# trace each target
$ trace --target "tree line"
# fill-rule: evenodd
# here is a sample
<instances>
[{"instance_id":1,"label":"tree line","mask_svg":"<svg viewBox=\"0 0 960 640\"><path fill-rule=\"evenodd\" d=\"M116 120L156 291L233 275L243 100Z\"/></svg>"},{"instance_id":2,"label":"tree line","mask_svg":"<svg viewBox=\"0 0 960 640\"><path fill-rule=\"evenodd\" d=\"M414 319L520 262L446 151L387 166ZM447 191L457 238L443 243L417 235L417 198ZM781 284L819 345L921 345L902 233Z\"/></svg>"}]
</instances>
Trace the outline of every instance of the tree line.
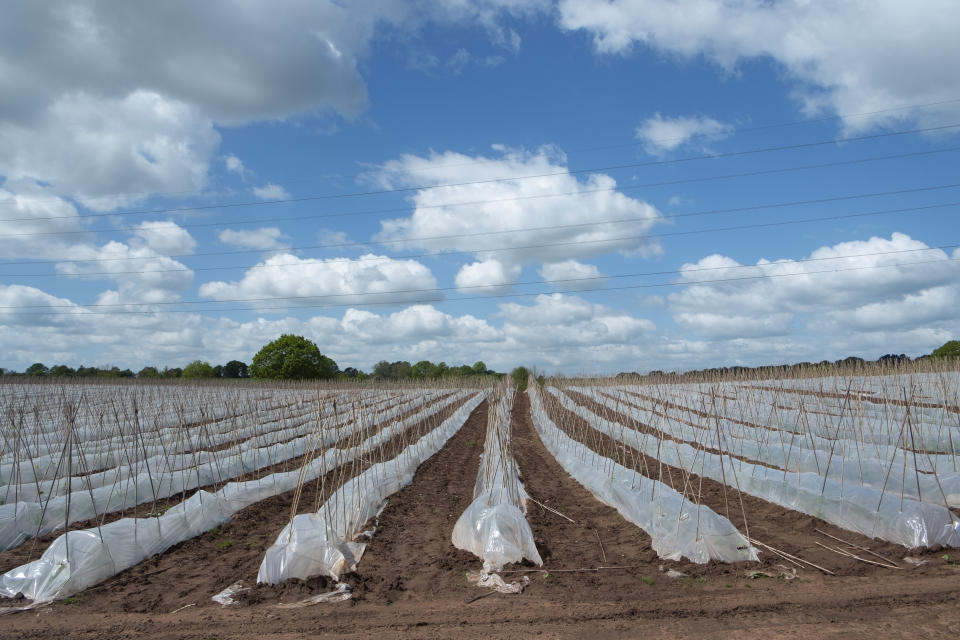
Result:
<instances>
[{"instance_id":1,"label":"tree line","mask_svg":"<svg viewBox=\"0 0 960 640\"><path fill-rule=\"evenodd\" d=\"M292 380L333 379L362 381L368 379L379 380L432 379L468 376L500 376L504 375L488 369L484 362L479 361L471 365L448 366L446 362L434 363L424 360L411 365L408 361L378 362L370 373L351 367L341 370L335 361L321 353L317 344L301 336L285 334L258 350L250 365L238 360L232 360L222 365L214 365L204 360L195 360L182 368L146 366L137 372L112 366L72 368L63 364L48 367L42 363L34 363L21 374L0 368L0 375L21 375L33 377L130 378L151 379L237 379Z\"/></svg>"},{"instance_id":2,"label":"tree line","mask_svg":"<svg viewBox=\"0 0 960 640\"><path fill-rule=\"evenodd\" d=\"M455 366L423 360L412 364L407 361L379 361L370 373L351 367L341 370L335 361L321 353L317 344L301 336L285 334L260 349L250 365L238 360L232 360L222 365L213 365L206 361L196 360L181 368L147 366L136 372L114 366L92 367L81 366L75 369L63 364L48 367L38 361L21 373L0 368L0 375L43 377L121 378L164 379L178 378L191 379L236 379L293 380L328 379L353 380L421 380L471 376L502 376L506 375L489 369L483 361ZM646 376L688 378L706 375L747 373L765 375L778 375L818 367L859 367L875 363L856 357L849 357L838 361L804 362L795 364L764 366L754 368L741 366L713 368L676 373L651 370ZM929 354L912 359L904 354L885 354L874 362L882 366L896 366L927 359L960 358L960 340L951 340ZM511 373L520 388L525 387L528 371L521 366ZM639 377L644 374L623 371L617 377Z\"/></svg>"}]
</instances>

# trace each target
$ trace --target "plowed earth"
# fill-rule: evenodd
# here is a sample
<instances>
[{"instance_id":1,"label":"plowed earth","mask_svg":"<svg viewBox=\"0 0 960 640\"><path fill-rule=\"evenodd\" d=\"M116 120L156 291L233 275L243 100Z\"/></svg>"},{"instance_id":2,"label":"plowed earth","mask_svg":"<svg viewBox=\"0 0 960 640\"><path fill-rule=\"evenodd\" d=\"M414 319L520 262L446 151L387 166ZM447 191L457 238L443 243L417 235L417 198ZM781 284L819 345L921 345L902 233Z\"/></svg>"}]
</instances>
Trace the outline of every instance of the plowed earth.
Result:
<instances>
[{"instance_id":1,"label":"plowed earth","mask_svg":"<svg viewBox=\"0 0 960 640\"><path fill-rule=\"evenodd\" d=\"M884 635L888 637L941 638L960 633L960 565L960 552L909 553L926 563L917 567L901 561L908 551L899 549L899 570L872 567L843 558L818 557L837 577L803 568L793 580L778 577L780 561L762 553L763 562L737 565L661 562L651 548L649 537L573 481L545 450L530 422L527 397L517 394L513 415L516 457L527 491L543 507L531 502L527 516L545 565L541 570L522 565L505 567L504 577L514 581L526 575L531 582L519 596L489 592L466 583L465 572L478 569L481 561L449 543L454 524L471 499L484 437L487 405L482 403L448 444L420 468L413 483L391 498L355 574L346 577L355 597L345 602L282 610L275 605L333 589L325 578L245 591L238 606L222 608L209 598L236 580L252 586L260 558L289 515L289 499L255 505L213 534L204 534L65 602L0 618L0 638L228 638L287 639L318 636L349 638L611 637L844 638ZM797 550L809 549L812 529L824 523L795 514L776 531L776 542ZM887 552L892 548L859 537L855 539ZM747 577L758 569L775 577ZM666 576L671 569L687 575L674 578ZM749 505L748 516L760 506Z\"/></svg>"}]
</instances>

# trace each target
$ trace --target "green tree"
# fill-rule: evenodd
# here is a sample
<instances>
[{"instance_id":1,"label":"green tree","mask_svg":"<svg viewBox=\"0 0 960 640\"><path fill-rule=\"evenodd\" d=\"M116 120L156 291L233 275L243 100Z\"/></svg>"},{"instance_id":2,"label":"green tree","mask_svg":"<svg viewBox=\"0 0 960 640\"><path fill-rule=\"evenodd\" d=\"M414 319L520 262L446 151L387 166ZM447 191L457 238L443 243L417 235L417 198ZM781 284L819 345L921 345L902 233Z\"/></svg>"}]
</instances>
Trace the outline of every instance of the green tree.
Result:
<instances>
[{"instance_id":1,"label":"green tree","mask_svg":"<svg viewBox=\"0 0 960 640\"><path fill-rule=\"evenodd\" d=\"M412 365L410 373L411 377L417 379L425 379L435 377L437 367L431 361L423 360Z\"/></svg>"},{"instance_id":2,"label":"green tree","mask_svg":"<svg viewBox=\"0 0 960 640\"><path fill-rule=\"evenodd\" d=\"M472 366L473 374L478 375L484 375L488 373L487 367L483 361L478 361Z\"/></svg>"},{"instance_id":3,"label":"green tree","mask_svg":"<svg viewBox=\"0 0 960 640\"><path fill-rule=\"evenodd\" d=\"M25 372L25 375L38 377L42 376L46 376L49 372L49 370L44 364L37 362L28 367Z\"/></svg>"},{"instance_id":4,"label":"green tree","mask_svg":"<svg viewBox=\"0 0 960 640\"><path fill-rule=\"evenodd\" d=\"M61 364L55 366L50 369L49 375L55 377L68 377L76 375L76 371L72 368L66 365Z\"/></svg>"},{"instance_id":5,"label":"green tree","mask_svg":"<svg viewBox=\"0 0 960 640\"><path fill-rule=\"evenodd\" d=\"M254 357L249 370L252 377L258 379L291 379L296 380L333 378L338 370L337 364L331 359L323 355L315 343L301 336L286 334L264 346Z\"/></svg>"},{"instance_id":6,"label":"green tree","mask_svg":"<svg viewBox=\"0 0 960 640\"><path fill-rule=\"evenodd\" d=\"M147 379L160 378L161 375L157 368L152 366L146 366L137 373L137 377Z\"/></svg>"},{"instance_id":7,"label":"green tree","mask_svg":"<svg viewBox=\"0 0 960 640\"><path fill-rule=\"evenodd\" d=\"M931 357L938 358L960 357L960 340L951 340L936 349L931 353Z\"/></svg>"},{"instance_id":8,"label":"green tree","mask_svg":"<svg viewBox=\"0 0 960 640\"><path fill-rule=\"evenodd\" d=\"M216 374L212 365L207 362L199 360L196 360L185 366L180 377L191 379L210 378L215 378Z\"/></svg>"},{"instance_id":9,"label":"green tree","mask_svg":"<svg viewBox=\"0 0 960 640\"><path fill-rule=\"evenodd\" d=\"M527 383L529 375L529 370L522 366L512 369L511 375L519 391L525 391L527 387Z\"/></svg>"},{"instance_id":10,"label":"green tree","mask_svg":"<svg viewBox=\"0 0 960 640\"><path fill-rule=\"evenodd\" d=\"M397 361L390 363L384 360L376 364L373 371L373 375L374 379L383 380L394 380L405 379L411 377L412 368L409 362L405 361Z\"/></svg>"},{"instance_id":11,"label":"green tree","mask_svg":"<svg viewBox=\"0 0 960 640\"><path fill-rule=\"evenodd\" d=\"M231 360L222 367L222 377L234 379L239 378L247 378L250 376L248 366L243 362L236 360Z\"/></svg>"},{"instance_id":12,"label":"green tree","mask_svg":"<svg viewBox=\"0 0 960 640\"><path fill-rule=\"evenodd\" d=\"M448 371L448 375L451 375L456 377L465 376L469 376L474 374L474 370L468 365L461 365L459 366L450 368Z\"/></svg>"}]
</instances>

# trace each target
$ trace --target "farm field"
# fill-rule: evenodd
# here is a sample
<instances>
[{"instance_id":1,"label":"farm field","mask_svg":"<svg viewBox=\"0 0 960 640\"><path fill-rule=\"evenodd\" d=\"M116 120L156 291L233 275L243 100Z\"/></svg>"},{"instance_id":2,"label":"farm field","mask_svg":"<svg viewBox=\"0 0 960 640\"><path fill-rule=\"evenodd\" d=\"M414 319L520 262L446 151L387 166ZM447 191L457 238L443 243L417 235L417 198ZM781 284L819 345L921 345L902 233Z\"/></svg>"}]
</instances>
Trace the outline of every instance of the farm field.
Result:
<instances>
[{"instance_id":1,"label":"farm field","mask_svg":"<svg viewBox=\"0 0 960 640\"><path fill-rule=\"evenodd\" d=\"M672 637L689 634L707 637L836 637L879 632L933 638L960 631L956 595L960 577L959 375L945 373L647 385L571 380L531 381L527 392L489 386L320 388L5 385L0 518L0 590L20 590L52 603L13 613L31 602L23 597L0 599L3 637L80 637L289 638L323 634L339 637L487 637L537 633L547 637ZM499 593L466 580L487 562L488 573L524 587L521 594ZM306 605L304 600L337 590L337 574L350 599ZM245 587L226 608L210 599L238 581Z\"/></svg>"}]
</instances>

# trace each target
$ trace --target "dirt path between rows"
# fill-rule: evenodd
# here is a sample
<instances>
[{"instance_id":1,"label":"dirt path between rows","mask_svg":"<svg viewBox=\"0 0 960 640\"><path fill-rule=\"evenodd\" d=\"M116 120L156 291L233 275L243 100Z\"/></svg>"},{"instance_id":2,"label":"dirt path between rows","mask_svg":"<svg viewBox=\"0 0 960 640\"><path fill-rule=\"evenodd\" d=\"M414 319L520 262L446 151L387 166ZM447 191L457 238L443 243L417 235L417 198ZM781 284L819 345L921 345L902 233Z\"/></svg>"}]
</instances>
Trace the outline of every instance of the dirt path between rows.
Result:
<instances>
[{"instance_id":1,"label":"dirt path between rows","mask_svg":"<svg viewBox=\"0 0 960 640\"><path fill-rule=\"evenodd\" d=\"M69 531L98 527L125 518L149 517L150 513L163 513L168 509L179 504L199 489L214 492L230 482L236 483L260 479L274 473L283 473L298 470L304 462L314 458L317 452L308 452L222 481L175 494L155 501L147 501L97 518L71 523ZM0 573L4 573L14 568L38 558L49 545L63 534L62 528L38 538L31 538L16 547L0 552ZM449 394L440 399L434 399L387 420L382 420L361 431L349 433L323 449L336 448L348 449L364 441L381 429L406 419L418 412L426 410L448 398ZM450 415L464 401L458 400L443 409L437 414L427 419L428 424L434 424ZM310 500L304 499L303 505L311 504ZM309 437L310 433L304 433L301 437ZM282 442L294 440L291 438Z\"/></svg>"},{"instance_id":2,"label":"dirt path between rows","mask_svg":"<svg viewBox=\"0 0 960 640\"><path fill-rule=\"evenodd\" d=\"M662 638L694 635L700 638L846 638L876 635L940 638L960 632L960 618L956 598L960 585L960 569L929 553L926 559L936 570L887 572L871 576L830 577L803 570L796 580L746 578L743 566L660 562L650 547L650 539L568 477L545 449L531 426L526 395L517 395L513 416L517 461L530 496L576 521L572 523L532 503L527 514L546 567L529 573L531 584L519 595L496 594L474 601L486 592L467 584L464 573L479 567L479 559L453 548L450 538L455 521L470 502L484 436L487 404L483 403L444 448L420 468L412 484L393 496L379 519L379 527L354 575L346 577L357 597L346 602L283 611L272 606L278 599L293 600L305 593L331 588L324 580L290 585L234 608L222 608L210 602L208 593L171 594L135 611L124 611L123 602L148 601L155 590L148 577L129 584L108 598L83 593L74 604L59 603L43 609L0 618L0 638L168 638L285 640L304 637L371 638L476 638L521 637ZM223 586L237 576L210 554L191 571L222 572ZM247 520L236 530L241 544L258 544L247 537L263 526ZM612 566L635 566L632 570L564 573L561 569ZM688 572L688 578L667 578L660 566Z\"/></svg>"},{"instance_id":3,"label":"dirt path between rows","mask_svg":"<svg viewBox=\"0 0 960 640\"><path fill-rule=\"evenodd\" d=\"M559 405L555 398L544 395L548 411L555 419L573 428L569 435L604 456L617 450L618 462L643 474L661 481L682 493L685 487L690 498L724 516L744 534L749 529L750 536L777 549L802 558L843 576L875 576L893 571L837 554L822 547L817 542L834 548L838 546L835 541L819 533L817 529L835 537L871 550L899 562L907 552L903 547L848 531L822 520L737 491L735 480L728 467L729 485L692 473L687 477L682 469L667 465L592 428L581 418ZM606 417L643 432L643 426L614 411L601 406L579 394L573 394L573 399L592 411L598 411ZM762 564L768 570L779 564L790 564L769 551L760 554ZM935 572L941 569L942 560L910 569L915 573ZM912 554L918 557L936 558L936 551L925 551ZM725 572L727 565L712 563L708 566ZM866 553L857 553L872 560L878 559Z\"/></svg>"}]
</instances>

